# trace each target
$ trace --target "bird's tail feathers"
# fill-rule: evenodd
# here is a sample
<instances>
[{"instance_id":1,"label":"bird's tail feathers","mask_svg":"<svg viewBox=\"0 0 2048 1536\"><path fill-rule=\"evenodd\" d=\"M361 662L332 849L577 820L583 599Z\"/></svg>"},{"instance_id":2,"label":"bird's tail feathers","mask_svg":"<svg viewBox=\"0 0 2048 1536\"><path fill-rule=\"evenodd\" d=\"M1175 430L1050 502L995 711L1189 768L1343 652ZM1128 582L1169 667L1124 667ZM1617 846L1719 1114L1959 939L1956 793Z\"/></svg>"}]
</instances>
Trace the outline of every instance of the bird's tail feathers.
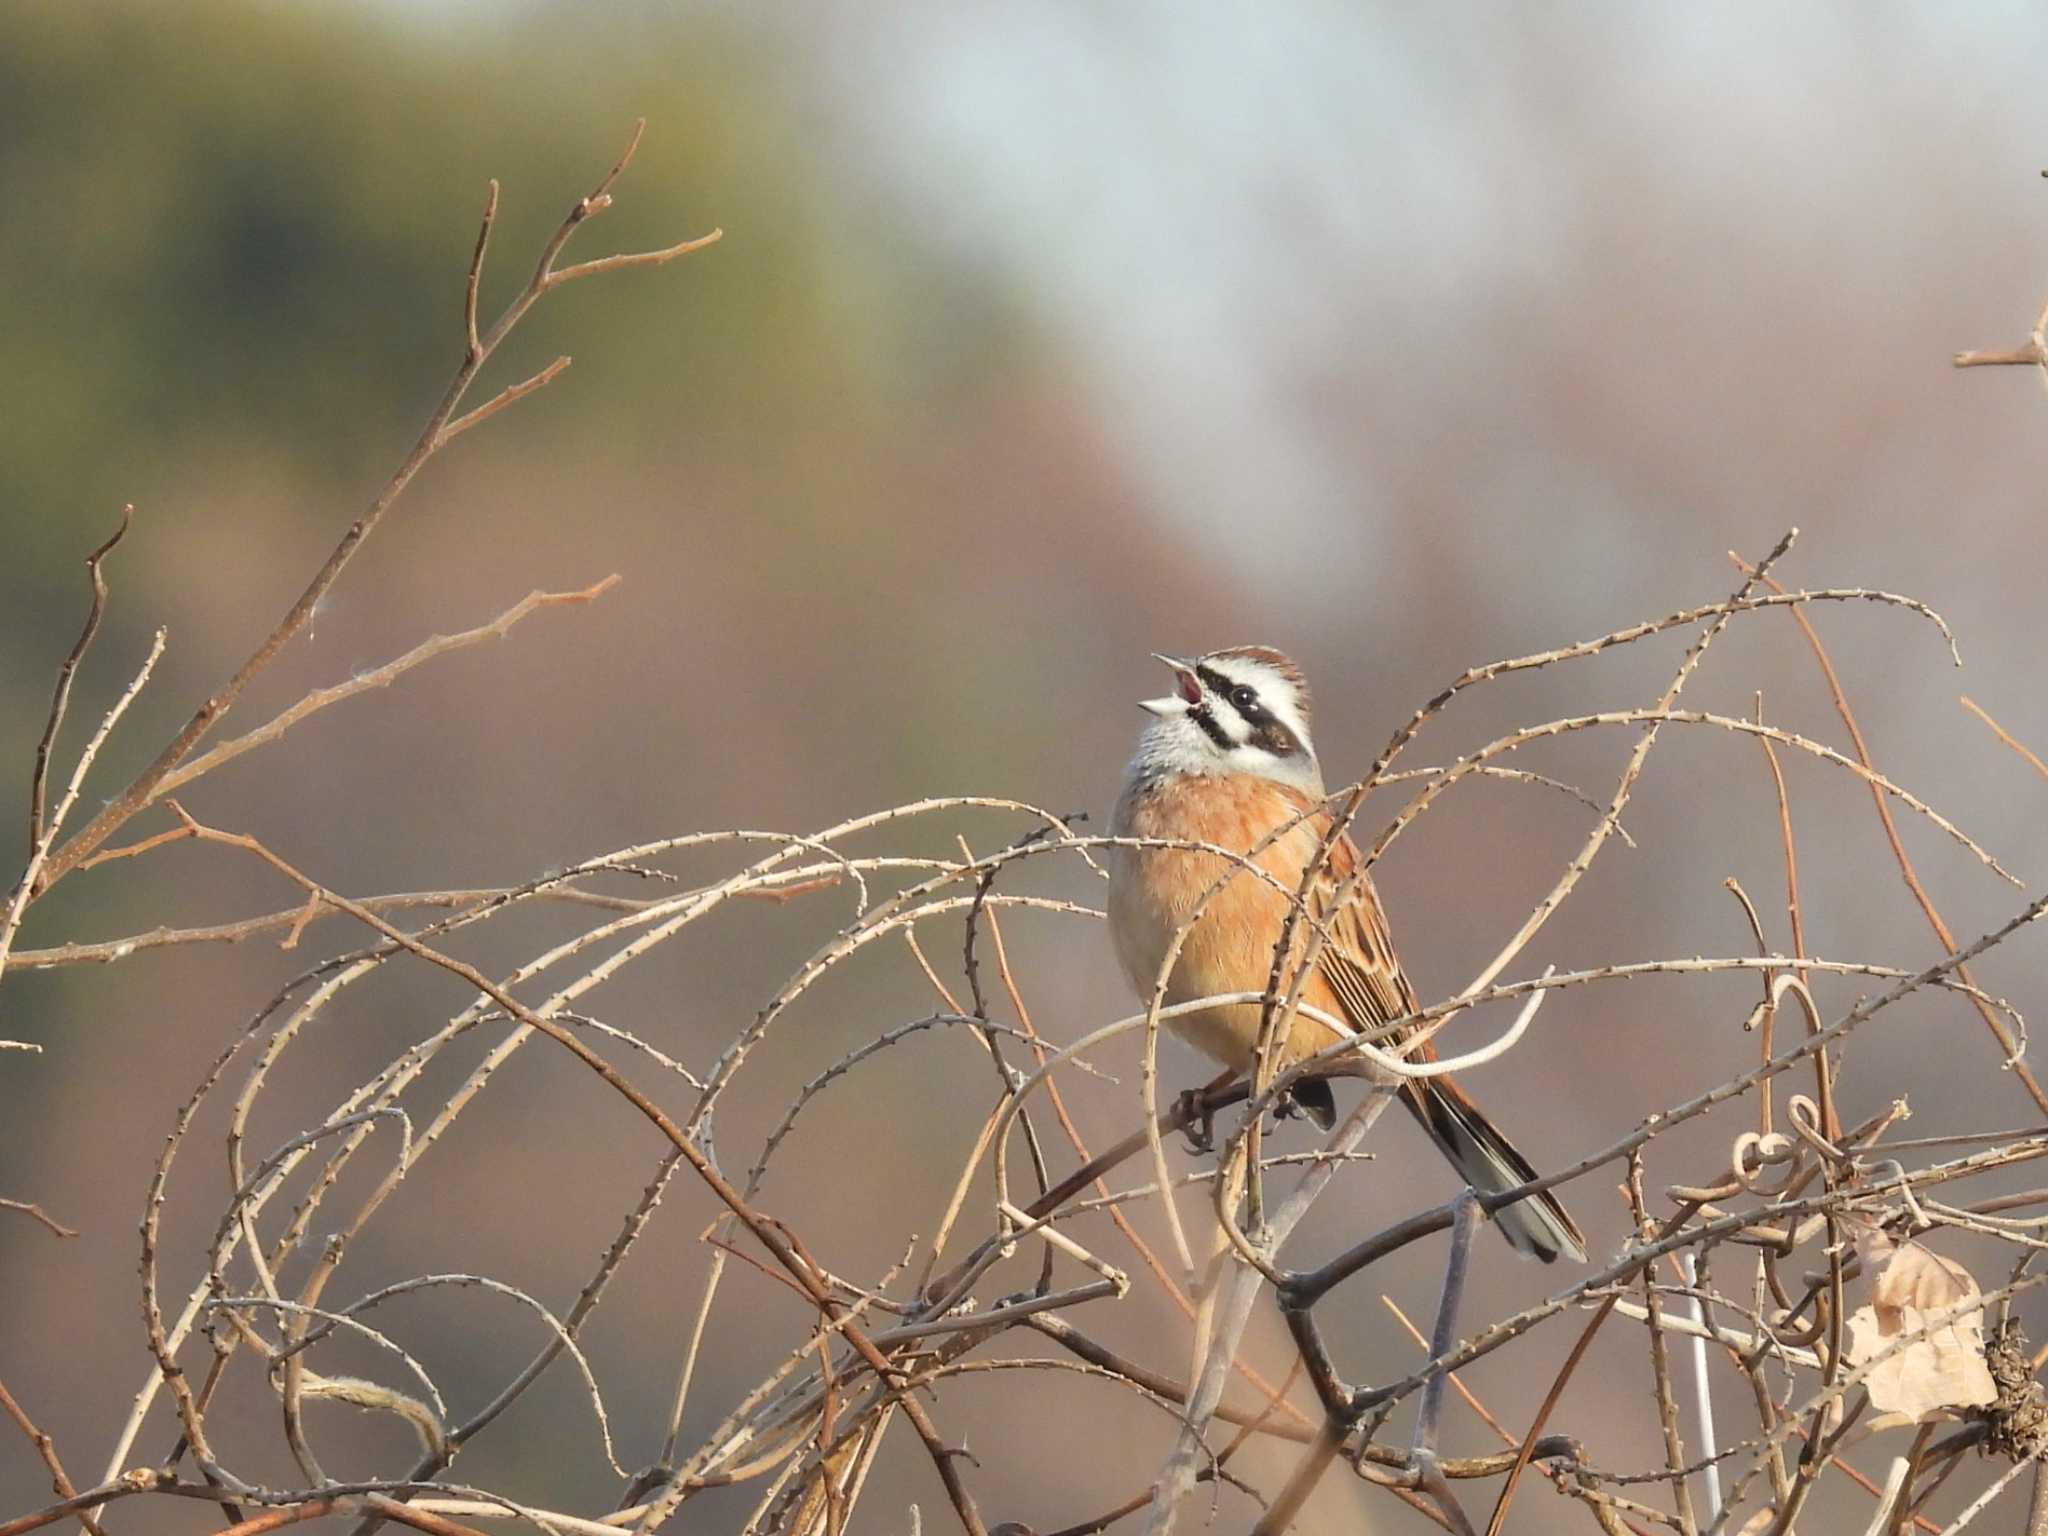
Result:
<instances>
[{"instance_id":1,"label":"bird's tail feathers","mask_svg":"<svg viewBox=\"0 0 2048 1536\"><path fill-rule=\"evenodd\" d=\"M1481 1195L1497 1194L1537 1178L1532 1166L1469 1098L1439 1078L1411 1082L1411 1088L1421 1090L1404 1096L1434 1140L1467 1183ZM1584 1236L1556 1196L1545 1191L1494 1212L1494 1221L1516 1252L1550 1263L1561 1255L1582 1263L1586 1257Z\"/></svg>"}]
</instances>

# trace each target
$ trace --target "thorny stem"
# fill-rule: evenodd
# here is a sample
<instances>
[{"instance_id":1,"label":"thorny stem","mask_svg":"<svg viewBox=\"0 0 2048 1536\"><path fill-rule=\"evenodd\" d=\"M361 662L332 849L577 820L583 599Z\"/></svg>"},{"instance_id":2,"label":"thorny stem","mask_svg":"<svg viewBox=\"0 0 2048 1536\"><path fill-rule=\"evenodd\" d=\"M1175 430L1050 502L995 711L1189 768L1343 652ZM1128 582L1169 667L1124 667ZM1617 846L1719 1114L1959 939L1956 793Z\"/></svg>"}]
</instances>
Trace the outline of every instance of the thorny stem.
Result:
<instances>
[{"instance_id":1,"label":"thorny stem","mask_svg":"<svg viewBox=\"0 0 2048 1536\"><path fill-rule=\"evenodd\" d=\"M1698 1525L1691 1495L1690 1482L1683 1469L1686 1463L1672 1384L1668 1345L1663 1320L1661 1294L1655 1282L1655 1267L1645 1265L1641 1272L1644 1303L1647 1314L1657 1414L1662 1433L1680 1529L1688 1536L1696 1536ZM1626 1190L1639 1242L1649 1243L1659 1234L1648 1215L1643 1190L1643 1164L1639 1150L1630 1154ZM1689 1208L1670 1226L1681 1226Z\"/></svg>"},{"instance_id":2,"label":"thorny stem","mask_svg":"<svg viewBox=\"0 0 2048 1536\"><path fill-rule=\"evenodd\" d=\"M1886 797L1873 784L1872 793L1885 836L1899 866L1903 880L1946 954L1955 955L1958 946L1955 938L1919 880L1894 823ZM1814 626L1797 605L1790 609L1820 668L1838 713L1850 737L1858 761L1867 769L1872 769L1870 753L1828 653L1822 645ZM2016 1077L2043 1115L2048 1115L2048 1094L2019 1055L2014 1041L1995 1013L1980 1002L1976 1007ZM1783 589L1761 568L1751 574L1781 593ZM1971 980L1967 968L1957 968L1962 980Z\"/></svg>"},{"instance_id":3,"label":"thorny stem","mask_svg":"<svg viewBox=\"0 0 2048 1536\"><path fill-rule=\"evenodd\" d=\"M1298 1463L1279 1499L1266 1511L1257 1528L1262 1536L1283 1531L1345 1443L1345 1426L1355 1424L1360 1415L1390 1406L1398 1396L1419 1386L1422 1398L1413 1446L1407 1456L1392 1448L1369 1443L1356 1447L1361 1475L1387 1478L1406 1497L1418 1488L1427 1490L1443 1511L1443 1515L1430 1514L1455 1529L1465 1529L1464 1518L1444 1479L1475 1476L1496 1476L1507 1470L1510 1479L1493 1516L1496 1529L1504 1515L1519 1469L1531 1455L1569 1454L1569 1450L1556 1448L1563 1436L1538 1441L1537 1434L1602 1319L1612 1310L1617 1290L1604 1289L1629 1271L1613 1268L1584 1285L1574 1287L1562 1298L1553 1299L1562 1304L1575 1295L1589 1303L1599 1296L1599 1309L1551 1390L1518 1455L1439 1462L1435 1454L1442 1410L1442 1392L1452 1367L1464 1360L1474 1358L1495 1342L1503 1342L1500 1324L1462 1346L1455 1339L1457 1312L1469 1262L1470 1235L1482 1212L1527 1190L1483 1199L1469 1192L1438 1211L1424 1213L1353 1249L1331 1265L1308 1273L1287 1276L1280 1295L1290 1327L1300 1324L1296 1334L1301 1360L1306 1362L1326 1410L1324 1423L1315 1430L1309 1454ZM981 1317L997 1320L985 1332L976 1332L976 1320L964 1315L941 1318L918 1314L914 1302L890 1302L882 1300L891 1281L886 1277L869 1292L854 1282L842 1281L811 1257L795 1233L764 1213L754 1210L744 1196L736 1203L717 1182L717 1162L710 1149L708 1120L701 1137L678 1132L672 1123L656 1118L655 1122L676 1150L668 1166L674 1166L675 1160L687 1158L726 1207L766 1248L780 1268L778 1278L802 1295L818 1312L810 1351L816 1357L816 1371L808 1387L793 1387L788 1402L808 1402L813 1416L803 1423L791 1418L771 1422L768 1412L744 1422L749 1433L772 1422L776 1429L790 1428L786 1439L757 1446L750 1463L735 1444L731 1455L718 1464L721 1470L701 1476L677 1476L672 1485L677 1489L707 1487L760 1475L780 1466L779 1476L797 1478L790 1485L793 1491L809 1486L822 1490L822 1501L814 1501L827 1536L833 1536L847 1525L858 1490L858 1477L865 1466L864 1460L844 1481L837 1477L837 1470L850 1465L847 1459L856 1443L862 1447L859 1455L864 1457L877 1440L887 1415L900 1411L915 1422L921 1406L912 1388L920 1389L951 1369L967 1369L948 1365L961 1352L996 1334L1003 1326L1028 1327L1062 1343L1072 1353L1091 1364L1099 1371L1120 1379L1125 1385L1153 1392L1165 1402L1187 1402L1192 1396L1197 1406L1187 1417L1196 1427L1209 1418L1237 1422L1289 1440L1299 1440L1307 1433L1290 1425L1264 1423L1272 1409L1272 1403L1254 1413L1220 1401L1220 1376L1206 1370L1186 1386L1150 1375L1140 1363L1116 1355L1085 1339L1058 1312L1037 1312L1007 1296L992 1309L984 1297L973 1298ZM1310 1309L1334 1285L1359 1268L1417 1236L1447 1224L1456 1228L1436 1325L1436 1337L1429 1347L1430 1358L1417 1377L1391 1387L1353 1393L1343 1387L1321 1345ZM332 908L371 923L388 941L385 954L393 948L410 953L453 972L501 1005L505 1014L561 1043L644 1114L655 1118L660 1113L603 1060L587 1050L580 1051L564 1037L566 1017L552 1007L524 1011L506 997L512 983L500 984L497 990L478 972L421 942L419 936L408 937L376 915L391 911L390 903L374 902L350 903L292 870L252 839L241 838L190 823L179 835L194 836L239 846L256 853L300 883L309 898L303 908L291 917L301 922L312 913ZM1720 1103L1751 1086L1767 1082L1790 1061L1806 1055L1814 1055L1839 1039L1855 1021L1865 1018L1916 987L1945 977L1950 966L1958 968L1967 955L1952 956L1948 967L1940 966L1904 981L1884 997L1866 1007L1860 1007L1823 1030L1818 1014L1810 1014L1811 1036L1795 1050L1773 1057L1766 1045L1765 1058L1757 1070L1733 1084L1726 1084L1673 1111L1653 1117L1619 1147L1529 1188L1544 1187L1575 1177L1604 1160L1637 1152L1653 1137L1661 1134L1678 1121ZM1772 1201L1765 1208L1740 1215L1723 1216L1717 1211L1707 1213L1715 1218L1688 1229L1689 1211L1662 1226L1667 1239L1639 1258L1682 1251L1673 1244L1695 1244L1701 1253L1717 1242L1755 1236L1757 1224L1766 1218L1783 1221L1786 1233L1797 1233L1800 1213L1820 1212L1823 1219L1831 1219L1839 1209L1875 1209L1872 1203L1885 1192L1881 1189L1859 1191L1846 1187L1828 1190L1824 1195ZM1598 1489L1599 1471L1582 1463L1576 1471L1564 1471L1560 1478L1583 1477L1581 1484L1565 1489L1583 1499L1590 1513L1608 1529L1616 1529L1617 1512L1640 1513L1647 1519L1670 1521L1671 1517L1605 1494ZM1034 1203L1029 1219L1035 1223L1054 1214L1097 1174L1145 1144L1142 1132L1119 1148L1088 1161L1088 1166ZM937 1465L968 1531L978 1530L978 1519L956 1476L947 1476L948 1470L965 1453L939 1440L927 1414L917 1427ZM367 1507L369 1498L354 1491L318 1490L322 1501L317 1513L340 1512L369 1513L374 1517L401 1519L412 1525L419 1518L435 1518L409 1508L403 1516L392 1506ZM851 1326L871 1299L895 1311L907 1312L913 1320L901 1328L867 1334ZM484 339L475 333L474 292L495 205L495 195L478 239L477 256L472 268L465 318L472 353L484 346ZM230 1516L239 1521L238 1529L250 1531L268 1528L263 1522L278 1524L315 1517L313 1504L304 1500L288 1508L262 1512L246 1519ZM1834 1293L1825 1316L1816 1325L1838 1331L1843 1310L1840 1300L1841 1276L1838 1263L1822 1283ZM1838 1430L1824 1443L1817 1444L1810 1459L1815 1475L1826 1466L1833 1451L1842 1444L1843 1430ZM936 1340L923 1357L912 1360L892 1341L892 1334ZM1229 1351L1235 1347L1234 1337L1225 1342L1229 1327L1219 1328L1209 1346L1228 1373ZM2040 912L2037 906L1998 932L1971 946L1969 953L1976 954ZM1138 1511L1146 1501L1143 1497L1127 1502L1098 1521L1077 1529L1098 1529L1109 1521ZM989 916L992 925L992 904L984 914L981 903L988 894L987 880L983 878L980 892L970 908L970 944L973 916ZM1276 975L1264 1001L1266 1008L1284 1006L1287 1000ZM971 881L977 873L994 869L994 861L976 861L970 858L960 877ZM1777 1440L1798 1430L1788 1419L1782 1435L1775 1432L1772 1424L1765 1423L1766 1436L1772 1441L1765 1452L1774 1453ZM1065 1296L1079 1299L1102 1292L1083 1289L1037 1299L1060 1304ZM1827 1350L1830 1367L1827 1387L1834 1391L1839 1350L1831 1345ZM1257 1277L1242 1271L1237 1271L1250 1296L1258 1290ZM1762 1388L1761 1370L1751 1373L1751 1381L1760 1387L1760 1415L1770 1396ZM649 1506L647 1525L656 1523L675 1507L671 1502L663 1512ZM559 280L604 266L600 262L554 275ZM465 422L481 419L475 411L440 436L443 443ZM183 771L187 775L209 759L187 757ZM1217 1095L1216 1104L1244 1096L1245 1088L1239 1087L1229 1094ZM1215 1475L1214 1464L1194 1470L1194 1481ZM156 784L155 794L160 796L177 780L170 775ZM1011 1224L1000 1230L1036 1235L1036 1228ZM842 1337L853 1354L832 1353L832 1343ZM1653 1317L1651 1336L1660 1345L1665 1330ZM579 1531L596 1523L587 1521L570 1521L564 1528ZM1647 1300L1653 1310L1659 1305L1657 1288L1650 1285ZM1836 1135L1834 1126L1824 1113L1820 1126L1829 1136ZM1179 1121L1178 1113L1159 1116L1160 1127ZM1912 1484L1910 1478L1900 1491L1898 1503L1904 1505ZM596 211L603 199L586 199L585 213ZM1796 1494L1801 1498L1807 1493L1811 1478L1803 1478ZM1852 1156L1862 1148L1851 1139L1842 1143ZM785 1512L798 1506L791 1498L774 1507ZM861 878L852 862L846 862L846 870L856 882ZM1804 947L1795 934L1794 951L1803 960ZM90 1497L104 1502L109 1496L108 1490L99 1490ZM1054 1235L1048 1226L1045 1236L1049 1251ZM6 1526L5 1530L26 1529L18 1521ZM204 1492L218 1499L220 1490L208 1487ZM1811 1006L1810 993L1801 996L1802 1006ZM1508 1321L1518 1329L1525 1319L1516 1317ZM1846 1176L1854 1172L1847 1164L1837 1171ZM1676 712L1664 711L1664 718L1684 718ZM1801 1306L1813 1305L1814 1290L1810 1287L1808 1301ZM2044 1495L2037 1480L2036 1505ZM621 903L620 910L647 904ZM1757 1322L1759 1339L1765 1334L1764 1324ZM1676 1475L1669 1466L1657 1475ZM1899 1188L1907 1188L1904 1174L1900 1175ZM1682 1479L1678 1485L1680 1499L1685 1496ZM485 1019L499 1019L499 1013L484 1014ZM251 1503L267 1503L267 1498L252 1498ZM40 1512L53 1521L61 1515ZM1077 1140L1077 1156L1086 1157ZM200 1401L203 1405L211 1393L202 1393ZM481 410L496 409L496 400ZM1763 1345L1758 1345L1758 1359L1763 1357ZM1897 1150L1898 1144L1889 1144L1885 1150ZM1697 1293L1698 1287L1688 1286L1688 1293ZM849 1305L848 1295L860 1298ZM1527 1318L1544 1309L1531 1309ZM1783 966L1786 960L1779 956L1776 964ZM1580 979L1603 979L1590 974ZM1789 827L1785 836L1789 855ZM443 1529L436 1526L420 1526L424 1529ZM774 894L764 887L761 894ZM1164 1186L1159 1196L1167 1197ZM651 1195L660 1194L657 1185ZM1771 737L1763 737L1767 747ZM1880 1133L1872 1131L1872 1141ZM253 1227L248 1236L254 1241ZM1549 1310L1559 1309L1547 1303Z\"/></svg>"},{"instance_id":4,"label":"thorny stem","mask_svg":"<svg viewBox=\"0 0 2048 1536\"><path fill-rule=\"evenodd\" d=\"M14 1422L35 1449L50 1475L52 1489L62 1501L76 1497L77 1491L68 1476L50 1435L35 1424L6 1387L4 1381L0 1381L0 1407ZM105 1536L99 1525L88 1513L81 1516L81 1523L90 1536Z\"/></svg>"},{"instance_id":5,"label":"thorny stem","mask_svg":"<svg viewBox=\"0 0 2048 1536\"><path fill-rule=\"evenodd\" d=\"M359 904L337 894L305 876L253 838L191 823L197 837L248 850L312 894L350 914L404 949L462 978L522 1023L566 1049L637 1110L680 1152L711 1190L771 1253L829 1322L839 1320L843 1310L814 1265L802 1256L795 1239L783 1224L754 1210L680 1127L641 1090L560 1022L535 1013L469 964L432 949ZM958 1451L943 1444L924 1409L913 1395L899 1389L893 1394L929 1451L969 1536L988 1536L955 1465ZM848 1325L845 1336L884 1382L900 1380L902 1373L858 1329ZM173 801L182 819L191 820Z\"/></svg>"}]
</instances>

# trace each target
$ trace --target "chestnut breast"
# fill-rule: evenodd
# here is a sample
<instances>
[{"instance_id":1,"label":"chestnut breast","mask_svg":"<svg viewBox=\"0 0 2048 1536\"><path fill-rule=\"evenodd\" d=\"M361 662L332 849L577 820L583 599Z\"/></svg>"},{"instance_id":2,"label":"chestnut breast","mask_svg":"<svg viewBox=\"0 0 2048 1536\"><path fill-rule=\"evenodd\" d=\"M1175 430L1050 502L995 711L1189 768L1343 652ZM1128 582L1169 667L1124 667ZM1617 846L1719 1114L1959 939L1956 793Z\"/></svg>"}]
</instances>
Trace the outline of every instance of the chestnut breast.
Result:
<instances>
[{"instance_id":1,"label":"chestnut breast","mask_svg":"<svg viewBox=\"0 0 2048 1536\"><path fill-rule=\"evenodd\" d=\"M1326 816L1310 814L1252 858L1272 883L1216 854L1186 849L1112 849L1109 920L1119 960L1142 1000L1149 1000L1173 936L1219 879L1228 881L1210 900L1184 943L1164 996L1169 1005L1221 992L1264 990L1271 976L1274 945L1303 874L1327 827ZM1289 788L1248 775L1187 775L1136 784L1127 790L1112 822L1117 836L1201 842L1242 854L1301 811L1307 800ZM1167 1027L1219 1062L1240 1071L1250 1068L1262 1011L1257 1003L1216 1007L1166 1021ZM1335 1032L1305 1017L1297 1017L1287 1053L1290 1060L1329 1045ZM1310 977L1302 1001L1341 1017L1341 1005L1319 976ZM1292 949L1297 956L1306 940L1305 924L1297 922Z\"/></svg>"}]
</instances>

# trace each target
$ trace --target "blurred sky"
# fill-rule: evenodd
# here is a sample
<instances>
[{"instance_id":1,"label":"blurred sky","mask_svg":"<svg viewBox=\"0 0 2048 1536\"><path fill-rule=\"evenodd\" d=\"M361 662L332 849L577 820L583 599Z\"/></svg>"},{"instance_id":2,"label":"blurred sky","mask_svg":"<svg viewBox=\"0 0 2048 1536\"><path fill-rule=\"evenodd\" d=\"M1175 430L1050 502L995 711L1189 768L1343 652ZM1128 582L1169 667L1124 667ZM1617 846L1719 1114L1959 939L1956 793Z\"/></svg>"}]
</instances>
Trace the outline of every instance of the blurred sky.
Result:
<instances>
[{"instance_id":1,"label":"blurred sky","mask_svg":"<svg viewBox=\"0 0 2048 1536\"><path fill-rule=\"evenodd\" d=\"M579 285L537 311L486 390L571 352L563 379L437 460L244 711L248 718L544 588L625 573L619 591L336 712L193 793L194 811L250 832L351 893L507 880L657 834L733 825L804 828L915 796L976 791L1104 815L1156 670L1145 655L1261 640L1301 656L1321 699L1318 740L1333 783L1362 768L1406 714L1464 668L1716 599L1794 523L1787 582L1908 591L1956 625L1966 672L1920 620L1875 608L1818 615L1878 762L2033 879L2048 854L2040 781L1956 705L1963 691L2048 752L2040 669L2048 399L2018 370L1951 371L1955 349L2017 345L2048 291L2048 121L2038 90L2048 19L2037 7L963 6L188 6L16 4L0 24L0 341L16 381L0 432L0 804L15 804L82 595L77 563L126 500L140 509L77 719L94 719L162 623L171 649L89 798L108 795L267 629L397 459L458 356L461 278L487 176L505 183L486 306L507 299L540 239L646 115L647 144L582 255L726 228L724 243L675 267ZM60 1246L19 1221L0 1227L0 1373L92 1476L144 1366L133 1301L133 1233L150 1158L206 1061L304 956L248 949L6 979L0 1030L49 1048L6 1064L0 1194L39 1199L86 1234ZM1723 879L1737 874L1784 932L1775 806L1753 745L1671 730L1626 818L1640 849L1611 848L1529 957L1534 966L1746 949ZM1581 995L1545 1015L1546 1043L1472 1084L1541 1162L1563 1161L1746 1060L1747 984ZM476 1128L575 1229L539 1257L512 1236L527 1213L459 1149L362 1262L403 1272L461 1199L467 1268L535 1261L565 1301L645 1174L587 1128L601 1107L534 1062ZM1584 812L1522 786L1485 785L1449 798L1382 865L1404 952L1425 993L1451 990L1493 954L1586 834ZM1935 955L1854 780L1791 761L1813 950L1920 965ZM692 1060L707 1059L844 914L781 910L630 983L614 1006ZM1925 1002L1864 1043L1843 1091L1850 1119L1911 1090L1919 1128L2029 1109L1966 1009ZM291 896L226 857L188 850L68 882L31 916L29 946L267 910ZM858 1136L871 1186L928 1207L981 1109L885 1076L823 1115L814 1157ZM1520 723L1654 700L1684 645L1674 638L1463 699L1412 751L1436 763ZM675 1306L703 1264L685 1196L671 1237L591 1337L641 1461L669 1381ZM1796 630L1770 614L1719 640L1687 699L1845 742ZM1125 1006L1099 932L1015 923L1047 1031L1067 1039ZM514 1455L480 1442L464 1470L569 1504L606 1495L571 1391ZM315 1113L448 1001L428 984L362 1016L290 1101ZM2024 900L1916 823L1904 835L1956 932L1974 936ZM802 1037L817 1062L929 1002L892 959ZM1128 1493L1128 1469L1090 1470L1059 1491L992 1469L988 1504L1045 1529ZM1516 759L1605 793L1628 745L1612 734ZM707 1363L702 1428L779 1346L736 1331ZM825 1203L812 1237L882 1261L861 1184ZM503 1319L450 1319L451 1378L484 1390ZM1341 1346L1361 1376L1413 1360L1362 1299ZM1585 1423L1640 1424L1649 1389L1623 1351ZM2039 942L1987 961L1986 986L2039 1007ZM1440 1199L1445 1180L1398 1127L1377 1164ZM0 1512L32 1505L42 1485L22 1446L0 1445ZM217 1207L212 1152L183 1209L187 1264ZM918 1068L981 1093L987 1065L934 1046ZM1084 1461L1102 1422L1064 1409L1043 1431ZM894 1506L934 1495L914 1457L888 1463ZM1618 1240L1620 1216L1590 1183L1575 1201L1600 1240ZM1387 1289L1433 1296L1434 1252L1392 1268ZM1480 1302L1526 1302L1544 1280L1503 1266ZM531 1460L568 1423L578 1458L552 1481ZM1506 1370L1478 1377L1518 1412L1541 1386ZM1330 1530L1356 1516L1359 1494L1333 1487L1311 1513ZM981 1438L1003 1432L1002 1400L961 1389ZM1113 1424L1149 1467L1171 1426ZM1170 1318L1130 1326L1173 1359ZM1385 1185L1342 1220L1387 1220ZM276 1437L254 1392L245 1437ZM1098 898L1074 871L1046 887Z\"/></svg>"}]
</instances>

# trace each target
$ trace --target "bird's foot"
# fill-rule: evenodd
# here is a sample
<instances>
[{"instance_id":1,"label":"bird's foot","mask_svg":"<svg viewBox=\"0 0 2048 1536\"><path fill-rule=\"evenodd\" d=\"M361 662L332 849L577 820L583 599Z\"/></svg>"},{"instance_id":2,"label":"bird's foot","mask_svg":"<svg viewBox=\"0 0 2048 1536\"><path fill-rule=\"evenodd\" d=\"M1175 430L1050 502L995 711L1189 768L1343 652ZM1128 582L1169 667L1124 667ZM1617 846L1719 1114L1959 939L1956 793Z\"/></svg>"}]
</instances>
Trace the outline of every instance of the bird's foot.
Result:
<instances>
[{"instance_id":1,"label":"bird's foot","mask_svg":"<svg viewBox=\"0 0 2048 1536\"><path fill-rule=\"evenodd\" d=\"M1206 1105L1206 1089L1189 1089L1182 1092L1176 1107L1175 1119L1179 1120L1189 1150L1196 1155L1205 1156L1214 1151L1213 1113Z\"/></svg>"}]
</instances>

